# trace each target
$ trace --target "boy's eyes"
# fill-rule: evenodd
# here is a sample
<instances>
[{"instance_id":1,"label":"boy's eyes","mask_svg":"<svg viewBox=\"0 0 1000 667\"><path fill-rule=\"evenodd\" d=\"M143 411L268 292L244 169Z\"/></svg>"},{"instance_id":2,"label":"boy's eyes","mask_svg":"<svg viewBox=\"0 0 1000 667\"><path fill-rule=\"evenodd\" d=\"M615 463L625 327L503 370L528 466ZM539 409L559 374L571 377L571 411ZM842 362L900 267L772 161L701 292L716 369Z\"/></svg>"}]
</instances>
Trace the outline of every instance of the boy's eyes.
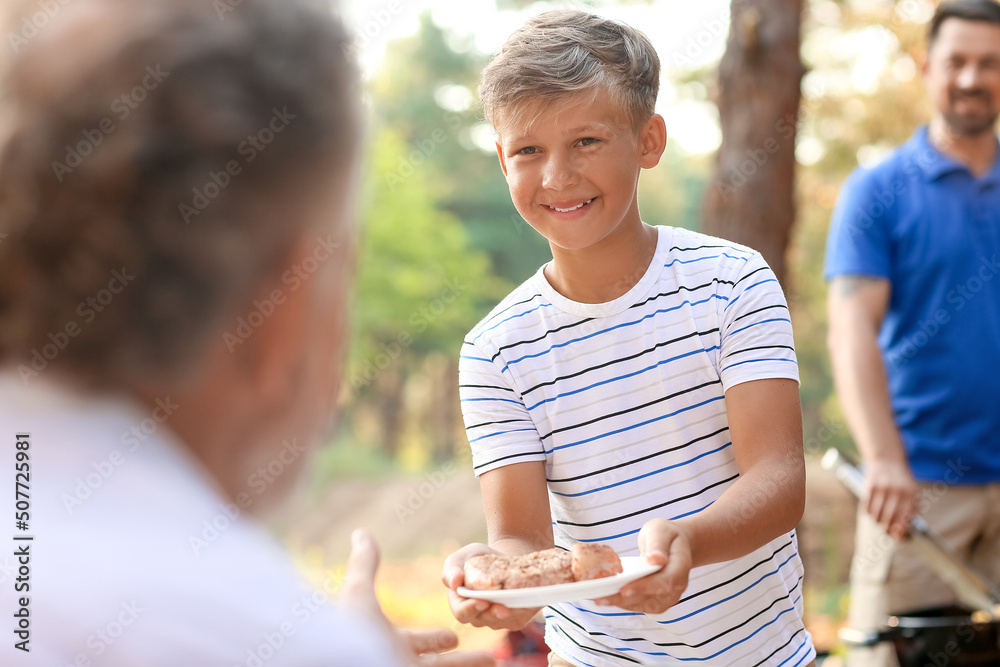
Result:
<instances>
[{"instance_id":1,"label":"boy's eyes","mask_svg":"<svg viewBox=\"0 0 1000 667\"><path fill-rule=\"evenodd\" d=\"M533 155L539 153L540 149L535 146L525 146L515 151L512 155ZM584 137L577 142L581 146L590 146L599 143L601 139L594 137Z\"/></svg>"}]
</instances>

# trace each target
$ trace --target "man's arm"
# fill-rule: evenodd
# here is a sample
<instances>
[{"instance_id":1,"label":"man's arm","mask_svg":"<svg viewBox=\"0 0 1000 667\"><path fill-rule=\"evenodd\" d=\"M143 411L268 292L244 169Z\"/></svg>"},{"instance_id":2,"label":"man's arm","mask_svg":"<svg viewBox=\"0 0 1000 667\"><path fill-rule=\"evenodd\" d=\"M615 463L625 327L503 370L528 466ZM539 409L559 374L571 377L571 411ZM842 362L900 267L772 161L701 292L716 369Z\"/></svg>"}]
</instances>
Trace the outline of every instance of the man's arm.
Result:
<instances>
[{"instance_id":1,"label":"man's arm","mask_svg":"<svg viewBox=\"0 0 1000 667\"><path fill-rule=\"evenodd\" d=\"M882 278L859 276L841 276L833 279L830 285L828 299L829 334L828 343L836 389L850 430L864 461L866 476L865 493L861 506L898 540L903 537L916 510L918 488L908 465L904 447L893 417L885 368L877 342L878 334L888 306L891 289L889 281Z\"/></svg>"},{"instance_id":2,"label":"man's arm","mask_svg":"<svg viewBox=\"0 0 1000 667\"><path fill-rule=\"evenodd\" d=\"M509 609L503 605L459 597L454 590L464 583L464 564L472 556L489 553L499 553L505 555L521 555L553 547L554 543L545 472L544 461L530 461L501 467L484 473L479 478L487 524L489 545L470 544L449 556L444 565L443 580L449 590L449 602L453 613L460 622L497 629L519 629L525 626L539 609Z\"/></svg>"}]
</instances>

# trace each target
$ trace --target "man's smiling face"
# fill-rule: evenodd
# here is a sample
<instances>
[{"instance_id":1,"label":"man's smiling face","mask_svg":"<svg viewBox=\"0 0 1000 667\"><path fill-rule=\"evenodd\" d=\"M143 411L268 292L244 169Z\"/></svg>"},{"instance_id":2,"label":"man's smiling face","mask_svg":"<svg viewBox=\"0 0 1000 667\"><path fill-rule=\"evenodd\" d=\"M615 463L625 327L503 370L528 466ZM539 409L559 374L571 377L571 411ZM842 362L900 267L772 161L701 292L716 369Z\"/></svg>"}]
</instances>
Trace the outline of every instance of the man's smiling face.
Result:
<instances>
[{"instance_id":1,"label":"man's smiling face","mask_svg":"<svg viewBox=\"0 0 1000 667\"><path fill-rule=\"evenodd\" d=\"M982 21L970 21L951 17L943 22L936 38L930 46L924 70L925 81L933 103L951 131L958 136L972 136L994 131L1000 108L1000 25Z\"/></svg>"}]
</instances>

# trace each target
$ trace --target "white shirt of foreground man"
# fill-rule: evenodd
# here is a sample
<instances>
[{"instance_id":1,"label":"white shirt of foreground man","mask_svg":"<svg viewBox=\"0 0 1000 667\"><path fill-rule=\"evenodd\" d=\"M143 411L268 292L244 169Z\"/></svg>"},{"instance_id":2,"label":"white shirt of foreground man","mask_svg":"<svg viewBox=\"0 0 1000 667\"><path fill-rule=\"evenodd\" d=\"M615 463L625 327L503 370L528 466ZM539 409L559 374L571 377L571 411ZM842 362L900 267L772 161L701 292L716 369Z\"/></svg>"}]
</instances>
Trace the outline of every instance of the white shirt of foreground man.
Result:
<instances>
[{"instance_id":1,"label":"white shirt of foreground man","mask_svg":"<svg viewBox=\"0 0 1000 667\"><path fill-rule=\"evenodd\" d=\"M30 433L31 480L30 563L30 653L19 651L7 640L1 652L3 665L75 666L216 665L253 667L279 665L339 667L399 665L382 628L358 614L348 613L328 603L342 582L326 577L318 587L305 584L278 542L242 514L245 509L225 499L164 423L170 412L184 408L165 396L154 410L146 410L125 399L82 397L37 378L27 389L15 373L0 375L0 433L12 441L17 433ZM7 552L0 559L4 591L3 617L12 619L17 601L9 596L17 570L16 560ZM0 475L0 495L14 498L13 475ZM256 492L249 486L244 505Z\"/></svg>"}]
</instances>

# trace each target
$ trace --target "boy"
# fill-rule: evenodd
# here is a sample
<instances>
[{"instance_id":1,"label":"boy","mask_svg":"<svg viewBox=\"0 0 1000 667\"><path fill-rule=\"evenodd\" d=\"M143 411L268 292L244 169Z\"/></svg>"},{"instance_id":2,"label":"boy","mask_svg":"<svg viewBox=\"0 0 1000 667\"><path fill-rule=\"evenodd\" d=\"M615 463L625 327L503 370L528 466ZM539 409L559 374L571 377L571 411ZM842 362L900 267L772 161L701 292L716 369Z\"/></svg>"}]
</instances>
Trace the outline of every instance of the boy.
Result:
<instances>
[{"instance_id":1,"label":"boy","mask_svg":"<svg viewBox=\"0 0 1000 667\"><path fill-rule=\"evenodd\" d=\"M482 76L480 92L486 115L498 134L497 151L517 211L549 241L554 259L500 303L467 337L461 353L460 380L463 411L486 511L490 545L469 545L448 558L443 573L456 619L479 626L519 629L537 613L457 596L465 560L478 553L518 554L581 542L607 543L621 555L640 555L664 568L605 599L545 607L551 665L701 664L706 665L804 665L816 655L802 621L802 568L793 531L804 505L804 467L796 366L788 309L775 278L758 253L741 246L681 229L649 226L640 219L636 198L639 170L656 166L667 141L664 120L654 113L660 62L647 38L632 28L571 9L541 14L512 35Z\"/></svg>"}]
</instances>

